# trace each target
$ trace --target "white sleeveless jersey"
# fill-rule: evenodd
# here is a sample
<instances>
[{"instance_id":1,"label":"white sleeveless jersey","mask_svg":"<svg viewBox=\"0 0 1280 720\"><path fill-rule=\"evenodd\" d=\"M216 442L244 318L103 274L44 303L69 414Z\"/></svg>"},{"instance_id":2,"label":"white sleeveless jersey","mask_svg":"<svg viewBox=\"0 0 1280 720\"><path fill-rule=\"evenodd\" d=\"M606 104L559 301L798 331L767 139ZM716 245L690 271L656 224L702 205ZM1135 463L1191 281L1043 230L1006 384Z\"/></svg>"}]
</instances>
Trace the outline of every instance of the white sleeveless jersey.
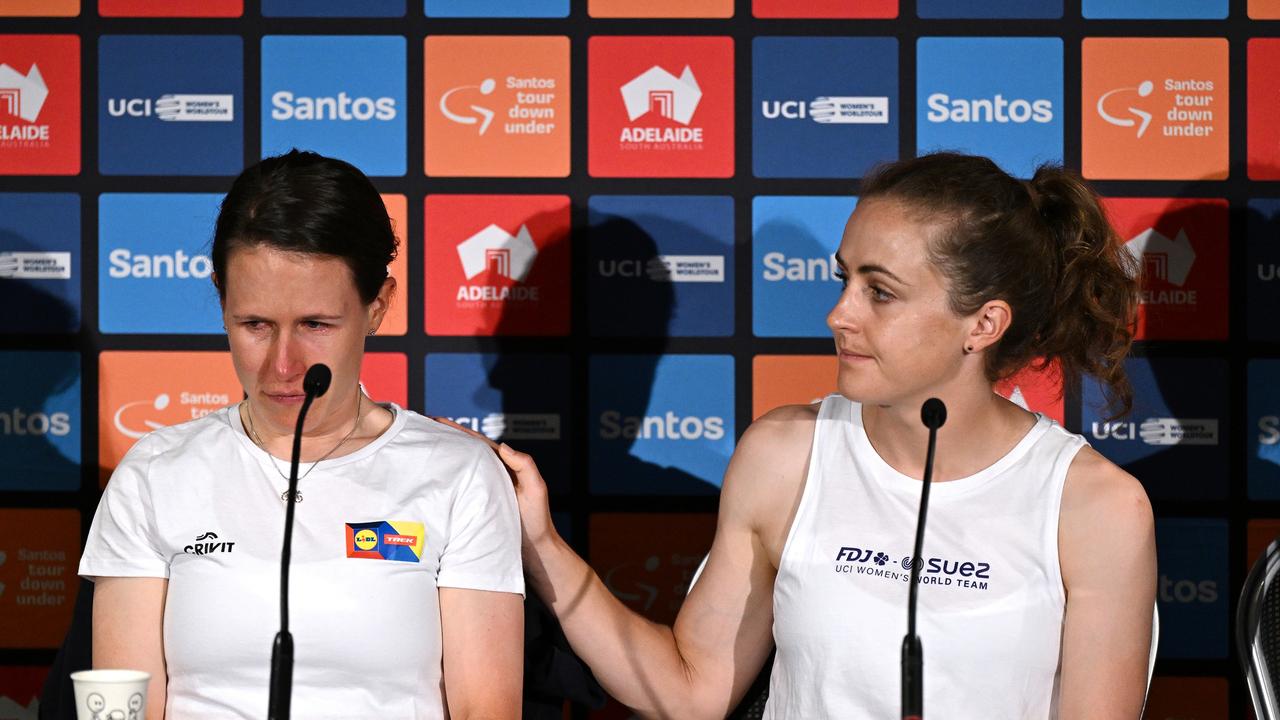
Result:
<instances>
[{"instance_id":1,"label":"white sleeveless jersey","mask_svg":"<svg viewBox=\"0 0 1280 720\"><path fill-rule=\"evenodd\" d=\"M928 716L953 720L1024 720L1056 717L1059 664L1065 597L1058 557L1058 521L1062 491L1069 464L1085 442L1043 416L1006 456L973 476L932 485L923 552L917 623L924 654L924 707ZM777 647L765 719L782 720L827 718L881 720L900 714L900 654L906 623L909 574L922 483L896 471L874 452L861 422L861 406L835 394L821 403L804 493L784 547L774 589L774 636Z\"/></svg>"}]
</instances>

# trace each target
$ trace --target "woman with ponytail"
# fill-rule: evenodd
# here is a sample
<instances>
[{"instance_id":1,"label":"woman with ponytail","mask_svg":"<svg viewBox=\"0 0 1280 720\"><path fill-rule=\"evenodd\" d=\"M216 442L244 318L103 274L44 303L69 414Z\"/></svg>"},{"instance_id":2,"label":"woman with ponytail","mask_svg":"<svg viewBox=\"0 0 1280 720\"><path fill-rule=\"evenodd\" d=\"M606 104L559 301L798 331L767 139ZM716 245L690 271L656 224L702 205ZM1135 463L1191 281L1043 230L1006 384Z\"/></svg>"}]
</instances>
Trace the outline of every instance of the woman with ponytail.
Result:
<instances>
[{"instance_id":1,"label":"woman with ponytail","mask_svg":"<svg viewBox=\"0 0 1280 720\"><path fill-rule=\"evenodd\" d=\"M1072 171L1045 165L1027 183L1011 177L986 158L941 153L885 165L867 179L836 254L844 287L828 317L839 356L837 392L819 404L778 408L755 422L742 436L724 479L717 532L707 563L672 627L654 624L626 609L556 533L550 521L546 487L530 457L503 445L498 452L516 476L528 579L561 621L570 643L612 695L645 717L719 718L732 711L776 643L766 718L867 720L898 717L900 650L911 565L920 562L919 632L925 651L925 706L932 717L956 719L1138 718L1144 704L1155 588L1154 534L1150 505L1140 483L1048 418L1029 412L993 393L993 384L1027 366L1057 363L1069 388L1089 373L1106 387L1114 416L1128 412L1133 398L1122 364L1131 344L1137 299L1134 270L1091 189ZM919 409L930 396L944 400L949 416L940 431L923 558L911 558L927 439Z\"/></svg>"}]
</instances>

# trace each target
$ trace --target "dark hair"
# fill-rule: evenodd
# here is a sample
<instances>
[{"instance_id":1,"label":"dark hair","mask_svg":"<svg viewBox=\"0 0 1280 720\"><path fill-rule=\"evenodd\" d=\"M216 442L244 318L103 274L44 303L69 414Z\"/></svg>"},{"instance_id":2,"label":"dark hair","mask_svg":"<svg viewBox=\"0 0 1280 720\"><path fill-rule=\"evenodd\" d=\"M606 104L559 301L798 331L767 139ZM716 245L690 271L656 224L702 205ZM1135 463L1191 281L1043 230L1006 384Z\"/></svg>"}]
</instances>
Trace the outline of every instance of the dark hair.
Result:
<instances>
[{"instance_id":1,"label":"dark hair","mask_svg":"<svg viewBox=\"0 0 1280 720\"><path fill-rule=\"evenodd\" d=\"M366 305L374 300L388 275L387 265L395 258L397 242L387 210L376 188L360 170L340 160L294 149L283 155L267 158L241 172L223 201L216 223L211 258L219 296L225 300L228 255L236 248L261 245L284 251L332 256L343 259L351 270L358 294Z\"/></svg>"},{"instance_id":2,"label":"dark hair","mask_svg":"<svg viewBox=\"0 0 1280 720\"><path fill-rule=\"evenodd\" d=\"M1034 361L1039 370L1059 360L1065 388L1077 389L1082 372L1093 375L1104 384L1112 418L1130 412L1134 395L1122 364L1132 344L1138 297L1135 263L1108 222L1097 195L1077 173L1056 165L1042 164L1028 182L1013 178L988 158L951 153L937 153L880 166L863 183L860 198L884 197L902 201L914 212L930 220L941 220L943 229L932 241L929 255L948 280L950 308L959 315L971 314L992 298L1005 300L1012 310L1012 322L996 346L986 354L986 375L991 382L1010 376Z\"/></svg>"}]
</instances>

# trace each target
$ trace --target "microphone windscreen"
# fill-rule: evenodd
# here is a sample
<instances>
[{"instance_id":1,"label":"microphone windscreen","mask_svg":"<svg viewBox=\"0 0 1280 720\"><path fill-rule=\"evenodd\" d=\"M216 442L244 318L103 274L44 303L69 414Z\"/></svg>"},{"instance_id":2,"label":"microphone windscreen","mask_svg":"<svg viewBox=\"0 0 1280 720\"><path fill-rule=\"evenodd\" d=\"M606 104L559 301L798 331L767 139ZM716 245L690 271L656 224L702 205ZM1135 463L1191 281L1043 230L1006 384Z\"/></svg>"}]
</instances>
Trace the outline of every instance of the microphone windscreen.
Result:
<instances>
[{"instance_id":1,"label":"microphone windscreen","mask_svg":"<svg viewBox=\"0 0 1280 720\"><path fill-rule=\"evenodd\" d=\"M921 418L923 423L927 428L934 429L940 428L945 422L946 418L946 408L944 403L938 398L930 398L923 403L921 410Z\"/></svg>"},{"instance_id":2,"label":"microphone windscreen","mask_svg":"<svg viewBox=\"0 0 1280 720\"><path fill-rule=\"evenodd\" d=\"M322 396L327 391L332 379L332 374L329 368L323 364L315 364L310 367L305 374L303 388L305 393L314 397Z\"/></svg>"}]
</instances>

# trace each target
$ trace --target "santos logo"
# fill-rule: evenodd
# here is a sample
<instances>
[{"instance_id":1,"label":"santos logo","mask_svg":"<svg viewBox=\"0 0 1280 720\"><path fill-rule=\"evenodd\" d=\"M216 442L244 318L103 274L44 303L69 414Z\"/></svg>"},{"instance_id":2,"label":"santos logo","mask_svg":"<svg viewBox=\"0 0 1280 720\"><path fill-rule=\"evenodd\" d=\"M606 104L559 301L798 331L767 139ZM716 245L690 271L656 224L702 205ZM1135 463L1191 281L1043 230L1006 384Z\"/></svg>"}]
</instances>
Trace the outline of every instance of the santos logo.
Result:
<instances>
[{"instance_id":1,"label":"santos logo","mask_svg":"<svg viewBox=\"0 0 1280 720\"><path fill-rule=\"evenodd\" d=\"M203 279L210 277L212 273L212 266L210 258L204 255L188 255L180 249L169 255L162 254L154 255L134 254L126 248L117 248L109 253L109 276L113 278L175 278L186 279L190 278Z\"/></svg>"},{"instance_id":2,"label":"santos logo","mask_svg":"<svg viewBox=\"0 0 1280 720\"><path fill-rule=\"evenodd\" d=\"M46 100L49 92L37 65L33 63L27 74L23 75L9 65L0 63L0 111L10 116L19 118L28 123L35 123ZM0 142L10 141L49 143L49 125L0 125Z\"/></svg>"},{"instance_id":3,"label":"santos logo","mask_svg":"<svg viewBox=\"0 0 1280 720\"><path fill-rule=\"evenodd\" d=\"M291 92L282 90L274 93L271 97L272 110L271 117L275 120L316 120L367 121L371 120L388 121L393 120L397 117L396 98L383 96L378 98L360 97L353 98L341 91L337 96L317 97L296 96Z\"/></svg>"},{"instance_id":4,"label":"santos logo","mask_svg":"<svg viewBox=\"0 0 1280 720\"><path fill-rule=\"evenodd\" d=\"M1260 418L1258 422L1259 435L1258 436L1258 441L1261 445L1272 446L1280 442L1280 416L1272 415L1267 415Z\"/></svg>"},{"instance_id":5,"label":"santos logo","mask_svg":"<svg viewBox=\"0 0 1280 720\"><path fill-rule=\"evenodd\" d=\"M69 414L64 412L57 412L49 414L42 412L31 413L15 407L8 411L0 411L0 435L9 436L40 436L51 435L60 437L68 435L71 430L71 422Z\"/></svg>"},{"instance_id":6,"label":"santos logo","mask_svg":"<svg viewBox=\"0 0 1280 720\"><path fill-rule=\"evenodd\" d=\"M725 437L725 420L717 416L703 417L689 416L681 417L671 410L660 416L625 416L619 411L609 410L600 414L599 437L608 440L622 439L667 440L719 440Z\"/></svg>"},{"instance_id":7,"label":"santos logo","mask_svg":"<svg viewBox=\"0 0 1280 720\"><path fill-rule=\"evenodd\" d=\"M518 440L522 441L535 440L558 441L561 437L561 419L559 414L549 413L490 413L482 417L472 416L453 417L447 418L458 424L483 434L490 439L496 441Z\"/></svg>"},{"instance_id":8,"label":"santos logo","mask_svg":"<svg viewBox=\"0 0 1280 720\"><path fill-rule=\"evenodd\" d=\"M928 112L927 119L934 123L1008 123L1023 124L1028 122L1049 123L1054 119L1052 100L1042 98L1031 100L1019 99L1009 100L997 93L993 98L980 98L974 99L952 98L944 93L933 93L927 97Z\"/></svg>"},{"instance_id":9,"label":"santos logo","mask_svg":"<svg viewBox=\"0 0 1280 720\"><path fill-rule=\"evenodd\" d=\"M763 268L762 279L769 282L790 281L828 281L836 279L832 269L836 267L834 256L826 257L789 257L780 252L768 252L762 259Z\"/></svg>"},{"instance_id":10,"label":"santos logo","mask_svg":"<svg viewBox=\"0 0 1280 720\"><path fill-rule=\"evenodd\" d=\"M1145 419L1140 425L1132 422L1091 422L1091 432L1093 437L1100 440L1110 439L1121 440L1140 440L1145 444L1157 446L1190 445L1219 445L1218 420L1213 418L1177 418L1157 417Z\"/></svg>"},{"instance_id":11,"label":"santos logo","mask_svg":"<svg viewBox=\"0 0 1280 720\"><path fill-rule=\"evenodd\" d=\"M1159 601L1165 603L1192 604L1209 604L1217 602L1219 595L1217 582L1212 580L1195 581L1186 579L1174 581L1162 573L1159 579Z\"/></svg>"},{"instance_id":12,"label":"santos logo","mask_svg":"<svg viewBox=\"0 0 1280 720\"><path fill-rule=\"evenodd\" d=\"M24 280L43 279L71 279L71 252L0 252L0 279L20 279Z\"/></svg>"},{"instance_id":13,"label":"santos logo","mask_svg":"<svg viewBox=\"0 0 1280 720\"><path fill-rule=\"evenodd\" d=\"M803 101L762 101L761 113L765 119L809 119L820 124L887 124L889 120L889 97L821 96L807 103Z\"/></svg>"},{"instance_id":14,"label":"santos logo","mask_svg":"<svg viewBox=\"0 0 1280 720\"><path fill-rule=\"evenodd\" d=\"M229 94L166 94L155 100L135 98L131 99L108 99L108 114L113 117L154 117L167 122L230 122L234 120L234 96Z\"/></svg>"},{"instance_id":15,"label":"santos logo","mask_svg":"<svg viewBox=\"0 0 1280 720\"><path fill-rule=\"evenodd\" d=\"M720 283L725 281L725 257L720 255L659 255L646 261L621 259L599 260L598 271L601 277L623 277L638 278L645 277L654 282L679 282Z\"/></svg>"}]
</instances>

